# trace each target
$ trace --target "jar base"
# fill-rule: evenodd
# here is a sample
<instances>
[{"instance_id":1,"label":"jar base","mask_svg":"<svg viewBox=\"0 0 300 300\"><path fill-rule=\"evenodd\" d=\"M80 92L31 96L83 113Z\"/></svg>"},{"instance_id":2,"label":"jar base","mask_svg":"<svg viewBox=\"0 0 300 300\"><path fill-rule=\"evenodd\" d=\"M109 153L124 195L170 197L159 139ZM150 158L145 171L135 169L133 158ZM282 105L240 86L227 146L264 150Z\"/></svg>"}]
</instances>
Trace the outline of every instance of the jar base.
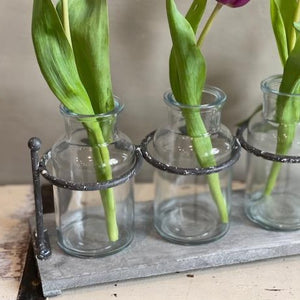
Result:
<instances>
[{"instance_id":1,"label":"jar base","mask_svg":"<svg viewBox=\"0 0 300 300\"><path fill-rule=\"evenodd\" d=\"M274 193L270 196L266 197L261 193L256 194L249 197L251 197L248 204L245 208L245 212L248 218L253 222L268 230L289 231L300 230L300 203L299 196L289 193Z\"/></svg>"},{"instance_id":2,"label":"jar base","mask_svg":"<svg viewBox=\"0 0 300 300\"><path fill-rule=\"evenodd\" d=\"M133 238L133 233L119 226L119 239L114 242L109 241L106 230L105 218L97 215L88 215L86 216L77 218L77 219L63 228L63 234L58 230L57 234L58 238L58 244L63 251L70 255L83 258L101 257L113 254L119 252L130 244Z\"/></svg>"},{"instance_id":3,"label":"jar base","mask_svg":"<svg viewBox=\"0 0 300 300\"><path fill-rule=\"evenodd\" d=\"M163 202L156 210L154 225L160 236L169 241L174 243L186 245L197 245L214 241L225 235L229 228L229 223L222 223L216 211L210 208L210 206L197 200L196 203L192 198L178 198Z\"/></svg>"}]
</instances>

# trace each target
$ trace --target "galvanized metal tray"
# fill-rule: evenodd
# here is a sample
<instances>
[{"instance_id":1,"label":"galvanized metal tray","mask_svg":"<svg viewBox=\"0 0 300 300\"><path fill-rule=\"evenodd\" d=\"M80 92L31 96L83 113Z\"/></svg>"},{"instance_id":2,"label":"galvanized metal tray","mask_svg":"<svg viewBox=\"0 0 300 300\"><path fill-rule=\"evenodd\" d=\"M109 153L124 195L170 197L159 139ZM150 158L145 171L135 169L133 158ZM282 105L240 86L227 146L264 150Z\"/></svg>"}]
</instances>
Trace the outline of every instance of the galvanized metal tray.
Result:
<instances>
[{"instance_id":1,"label":"galvanized metal tray","mask_svg":"<svg viewBox=\"0 0 300 300\"><path fill-rule=\"evenodd\" d=\"M167 242L158 235L152 225L152 201L136 203L135 238L129 247L116 254L102 258L82 259L67 255L59 248L56 242L56 234L54 214L45 215L45 225L48 230L53 255L45 261L37 260L38 267L41 279L44 297L59 295L64 290L92 285L131 279L141 278L192 270L243 263L272 258L300 254L300 231L286 232L269 231L262 229L248 221L243 212L242 203L243 199L242 192L238 191L233 193L231 221L229 232L222 238L214 242L197 246L183 246ZM34 229L34 219L30 220L32 233Z\"/></svg>"}]
</instances>

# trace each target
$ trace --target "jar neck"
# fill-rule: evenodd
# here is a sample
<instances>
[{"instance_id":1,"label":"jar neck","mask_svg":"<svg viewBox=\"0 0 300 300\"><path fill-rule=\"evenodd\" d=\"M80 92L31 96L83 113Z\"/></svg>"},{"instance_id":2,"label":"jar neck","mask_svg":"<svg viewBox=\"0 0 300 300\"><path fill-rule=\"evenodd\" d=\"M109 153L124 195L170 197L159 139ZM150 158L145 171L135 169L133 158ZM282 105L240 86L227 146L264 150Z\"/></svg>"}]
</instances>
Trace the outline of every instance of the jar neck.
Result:
<instances>
[{"instance_id":1,"label":"jar neck","mask_svg":"<svg viewBox=\"0 0 300 300\"><path fill-rule=\"evenodd\" d=\"M86 136L86 132L88 132L101 129L105 142L106 143L110 142L114 135L117 134L117 125L118 117L124 106L115 99L114 104L116 105L112 111L106 113L94 115L82 115L71 112L64 106L60 106L60 111L64 119L65 129L66 135L68 139L76 139L78 140L80 136Z\"/></svg>"},{"instance_id":2,"label":"jar neck","mask_svg":"<svg viewBox=\"0 0 300 300\"><path fill-rule=\"evenodd\" d=\"M212 134L215 132L219 131L221 123L221 111L224 104L226 100L226 94L221 90L217 88L209 86L206 86L203 91L201 105L188 105L182 104L176 101L173 94L170 92L165 93L164 98L165 103L168 105L168 123L170 127L174 130L178 131L179 133L186 134L186 118L188 115L192 116L198 114L200 115L203 122L206 128L207 133Z\"/></svg>"},{"instance_id":3,"label":"jar neck","mask_svg":"<svg viewBox=\"0 0 300 300\"><path fill-rule=\"evenodd\" d=\"M283 118L280 114L280 105L282 104L284 106L287 100L289 104L294 105L293 103L297 102L300 103L300 94L292 94L286 93L281 90L282 75L275 75L266 79L261 82L261 89L263 93L263 116L265 120L278 123ZM285 122L297 123L299 122L298 118L297 120L291 116L289 120L285 120Z\"/></svg>"}]
</instances>

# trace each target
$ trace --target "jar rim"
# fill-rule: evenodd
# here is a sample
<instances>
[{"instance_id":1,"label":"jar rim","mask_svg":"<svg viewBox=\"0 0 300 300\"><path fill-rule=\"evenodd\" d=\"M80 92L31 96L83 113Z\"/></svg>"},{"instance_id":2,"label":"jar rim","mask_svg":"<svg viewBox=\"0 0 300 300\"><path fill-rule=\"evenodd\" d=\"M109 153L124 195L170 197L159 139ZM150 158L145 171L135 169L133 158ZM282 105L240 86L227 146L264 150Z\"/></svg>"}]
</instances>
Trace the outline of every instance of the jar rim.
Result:
<instances>
[{"instance_id":1,"label":"jar rim","mask_svg":"<svg viewBox=\"0 0 300 300\"><path fill-rule=\"evenodd\" d=\"M277 89L275 89L270 86L271 84L277 81L280 83L281 83L283 74L277 74L268 77L265 79L261 81L261 90L265 93L270 93L275 94L279 96L294 97L300 97L300 94L296 93L293 93L295 94L281 92Z\"/></svg>"},{"instance_id":2,"label":"jar rim","mask_svg":"<svg viewBox=\"0 0 300 300\"><path fill-rule=\"evenodd\" d=\"M171 107L175 107L181 110L182 109L193 109L204 110L223 106L226 100L227 100L227 96L223 90L214 86L209 85L205 85L203 89L203 93L205 93L211 95L215 97L215 98L214 102L197 105L191 105L183 104L177 101L171 89L165 92L163 98L165 103Z\"/></svg>"},{"instance_id":3,"label":"jar rim","mask_svg":"<svg viewBox=\"0 0 300 300\"><path fill-rule=\"evenodd\" d=\"M78 118L86 118L84 119L91 118L103 118L110 117L113 115L118 115L124 108L124 104L121 103L118 97L114 96L114 109L105 113L95 114L92 115L78 114L71 111L66 107L62 104L60 104L59 108L62 115L69 117Z\"/></svg>"}]
</instances>

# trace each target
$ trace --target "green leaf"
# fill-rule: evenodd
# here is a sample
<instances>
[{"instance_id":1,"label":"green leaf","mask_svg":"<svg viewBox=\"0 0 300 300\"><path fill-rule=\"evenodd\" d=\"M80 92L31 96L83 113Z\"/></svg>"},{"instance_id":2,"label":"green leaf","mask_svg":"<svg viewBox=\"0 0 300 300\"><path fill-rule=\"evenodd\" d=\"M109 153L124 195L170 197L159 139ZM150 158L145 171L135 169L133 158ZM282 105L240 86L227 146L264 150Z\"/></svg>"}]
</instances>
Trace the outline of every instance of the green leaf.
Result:
<instances>
[{"instance_id":1,"label":"green leaf","mask_svg":"<svg viewBox=\"0 0 300 300\"><path fill-rule=\"evenodd\" d=\"M70 26L73 49L79 74L91 100L95 113L103 113L110 111L114 108L110 70L109 41L108 14L108 10L106 0L99 0L95 1L87 0L69 0L69 12ZM61 14L61 0L57 7L59 14Z\"/></svg>"},{"instance_id":2,"label":"green leaf","mask_svg":"<svg viewBox=\"0 0 300 300\"><path fill-rule=\"evenodd\" d=\"M272 25L276 40L279 52L280 57L283 65L284 65L288 57L289 53L292 49L293 45L291 45L293 38L294 33L295 35L293 24L293 19L297 6L297 0L270 0L270 5Z\"/></svg>"},{"instance_id":3,"label":"green leaf","mask_svg":"<svg viewBox=\"0 0 300 300\"><path fill-rule=\"evenodd\" d=\"M186 15L186 19L190 24L195 34L197 30L202 17L206 7L207 0L194 0L191 6ZM176 63L176 61L174 53L173 48L172 48L169 59L169 72L170 82L172 89L172 91L176 99L181 99L180 92L180 80Z\"/></svg>"},{"instance_id":4,"label":"green leaf","mask_svg":"<svg viewBox=\"0 0 300 300\"><path fill-rule=\"evenodd\" d=\"M288 97L283 95L279 95L276 102L276 112L277 122L279 123L277 135L277 140L276 153L283 155L287 154L294 140L296 128L299 121L300 113L300 102L298 97ZM291 52L285 65L284 71L280 88L280 92L291 94L300 94L300 36L298 35L294 48ZM264 193L264 195L269 196L272 192L277 180L282 164L274 162L268 177Z\"/></svg>"},{"instance_id":5,"label":"green leaf","mask_svg":"<svg viewBox=\"0 0 300 300\"><path fill-rule=\"evenodd\" d=\"M204 86L206 75L206 70L205 61L200 50L199 49L196 44L196 40L194 32L189 22L179 12L176 7L174 0L167 0L167 12L171 36L173 43L173 47L172 51L174 56L174 62L170 68L174 73L173 67L176 66L177 72L177 80L171 80L175 77L170 76L171 86L176 100L184 104L193 105L200 105L202 92ZM179 85L180 94L173 91L178 91L177 86Z\"/></svg>"},{"instance_id":6,"label":"green leaf","mask_svg":"<svg viewBox=\"0 0 300 300\"><path fill-rule=\"evenodd\" d=\"M174 0L167 0L167 12L171 36L173 42L173 46L170 59L170 79L172 90L176 100L181 103L191 106L197 106L201 104L201 98L206 76L206 71L205 60L196 44L195 31L201 18L197 18L193 13L188 14L188 19L192 22L192 26L187 19L178 12ZM215 159L212 150L212 146L210 138L206 130L205 125L201 117L199 110L182 109L186 124L187 132L191 139L195 155L201 167L210 167L215 165ZM220 216L222 222L228 223L227 205L222 193L219 176L218 174L210 174L207 177L209 187L213 198L216 203ZM205 8L205 5L200 8Z\"/></svg>"},{"instance_id":7,"label":"green leaf","mask_svg":"<svg viewBox=\"0 0 300 300\"><path fill-rule=\"evenodd\" d=\"M295 94L300 94L300 37L298 36L296 43L294 48L290 54L285 66L281 84L280 88L280 92L284 93ZM296 99L279 96L277 100L277 116L278 122L283 123L287 123L289 124L298 122L300 113L300 102Z\"/></svg>"},{"instance_id":8,"label":"green leaf","mask_svg":"<svg viewBox=\"0 0 300 300\"><path fill-rule=\"evenodd\" d=\"M300 22L294 22L294 27L299 33L300 31Z\"/></svg>"},{"instance_id":9,"label":"green leaf","mask_svg":"<svg viewBox=\"0 0 300 300\"><path fill-rule=\"evenodd\" d=\"M285 28L287 38L288 48L289 53L291 52L294 46L295 45L291 45L291 42L294 37L293 36L295 33L293 23L294 16L297 9L298 1L299 0L288 0L290 1L284 0L276 0L280 9Z\"/></svg>"},{"instance_id":10,"label":"green leaf","mask_svg":"<svg viewBox=\"0 0 300 300\"><path fill-rule=\"evenodd\" d=\"M280 8L276 0L271 0L270 3L271 18L273 29L275 36L279 53L280 58L282 63L282 65L284 65L287 59L288 55L288 44L287 39L284 22L281 13Z\"/></svg>"},{"instance_id":11,"label":"green leaf","mask_svg":"<svg viewBox=\"0 0 300 300\"><path fill-rule=\"evenodd\" d=\"M190 24L194 32L195 33L196 33L200 22L204 13L206 7L207 1L208 0L194 0L186 15L186 19Z\"/></svg>"},{"instance_id":12,"label":"green leaf","mask_svg":"<svg viewBox=\"0 0 300 300\"><path fill-rule=\"evenodd\" d=\"M64 32L62 25L51 0L34 0L32 20L32 37L36 55L41 71L50 88L63 105L73 112L80 114L94 114L89 97L79 77L77 70L73 53L69 43Z\"/></svg>"}]
</instances>

